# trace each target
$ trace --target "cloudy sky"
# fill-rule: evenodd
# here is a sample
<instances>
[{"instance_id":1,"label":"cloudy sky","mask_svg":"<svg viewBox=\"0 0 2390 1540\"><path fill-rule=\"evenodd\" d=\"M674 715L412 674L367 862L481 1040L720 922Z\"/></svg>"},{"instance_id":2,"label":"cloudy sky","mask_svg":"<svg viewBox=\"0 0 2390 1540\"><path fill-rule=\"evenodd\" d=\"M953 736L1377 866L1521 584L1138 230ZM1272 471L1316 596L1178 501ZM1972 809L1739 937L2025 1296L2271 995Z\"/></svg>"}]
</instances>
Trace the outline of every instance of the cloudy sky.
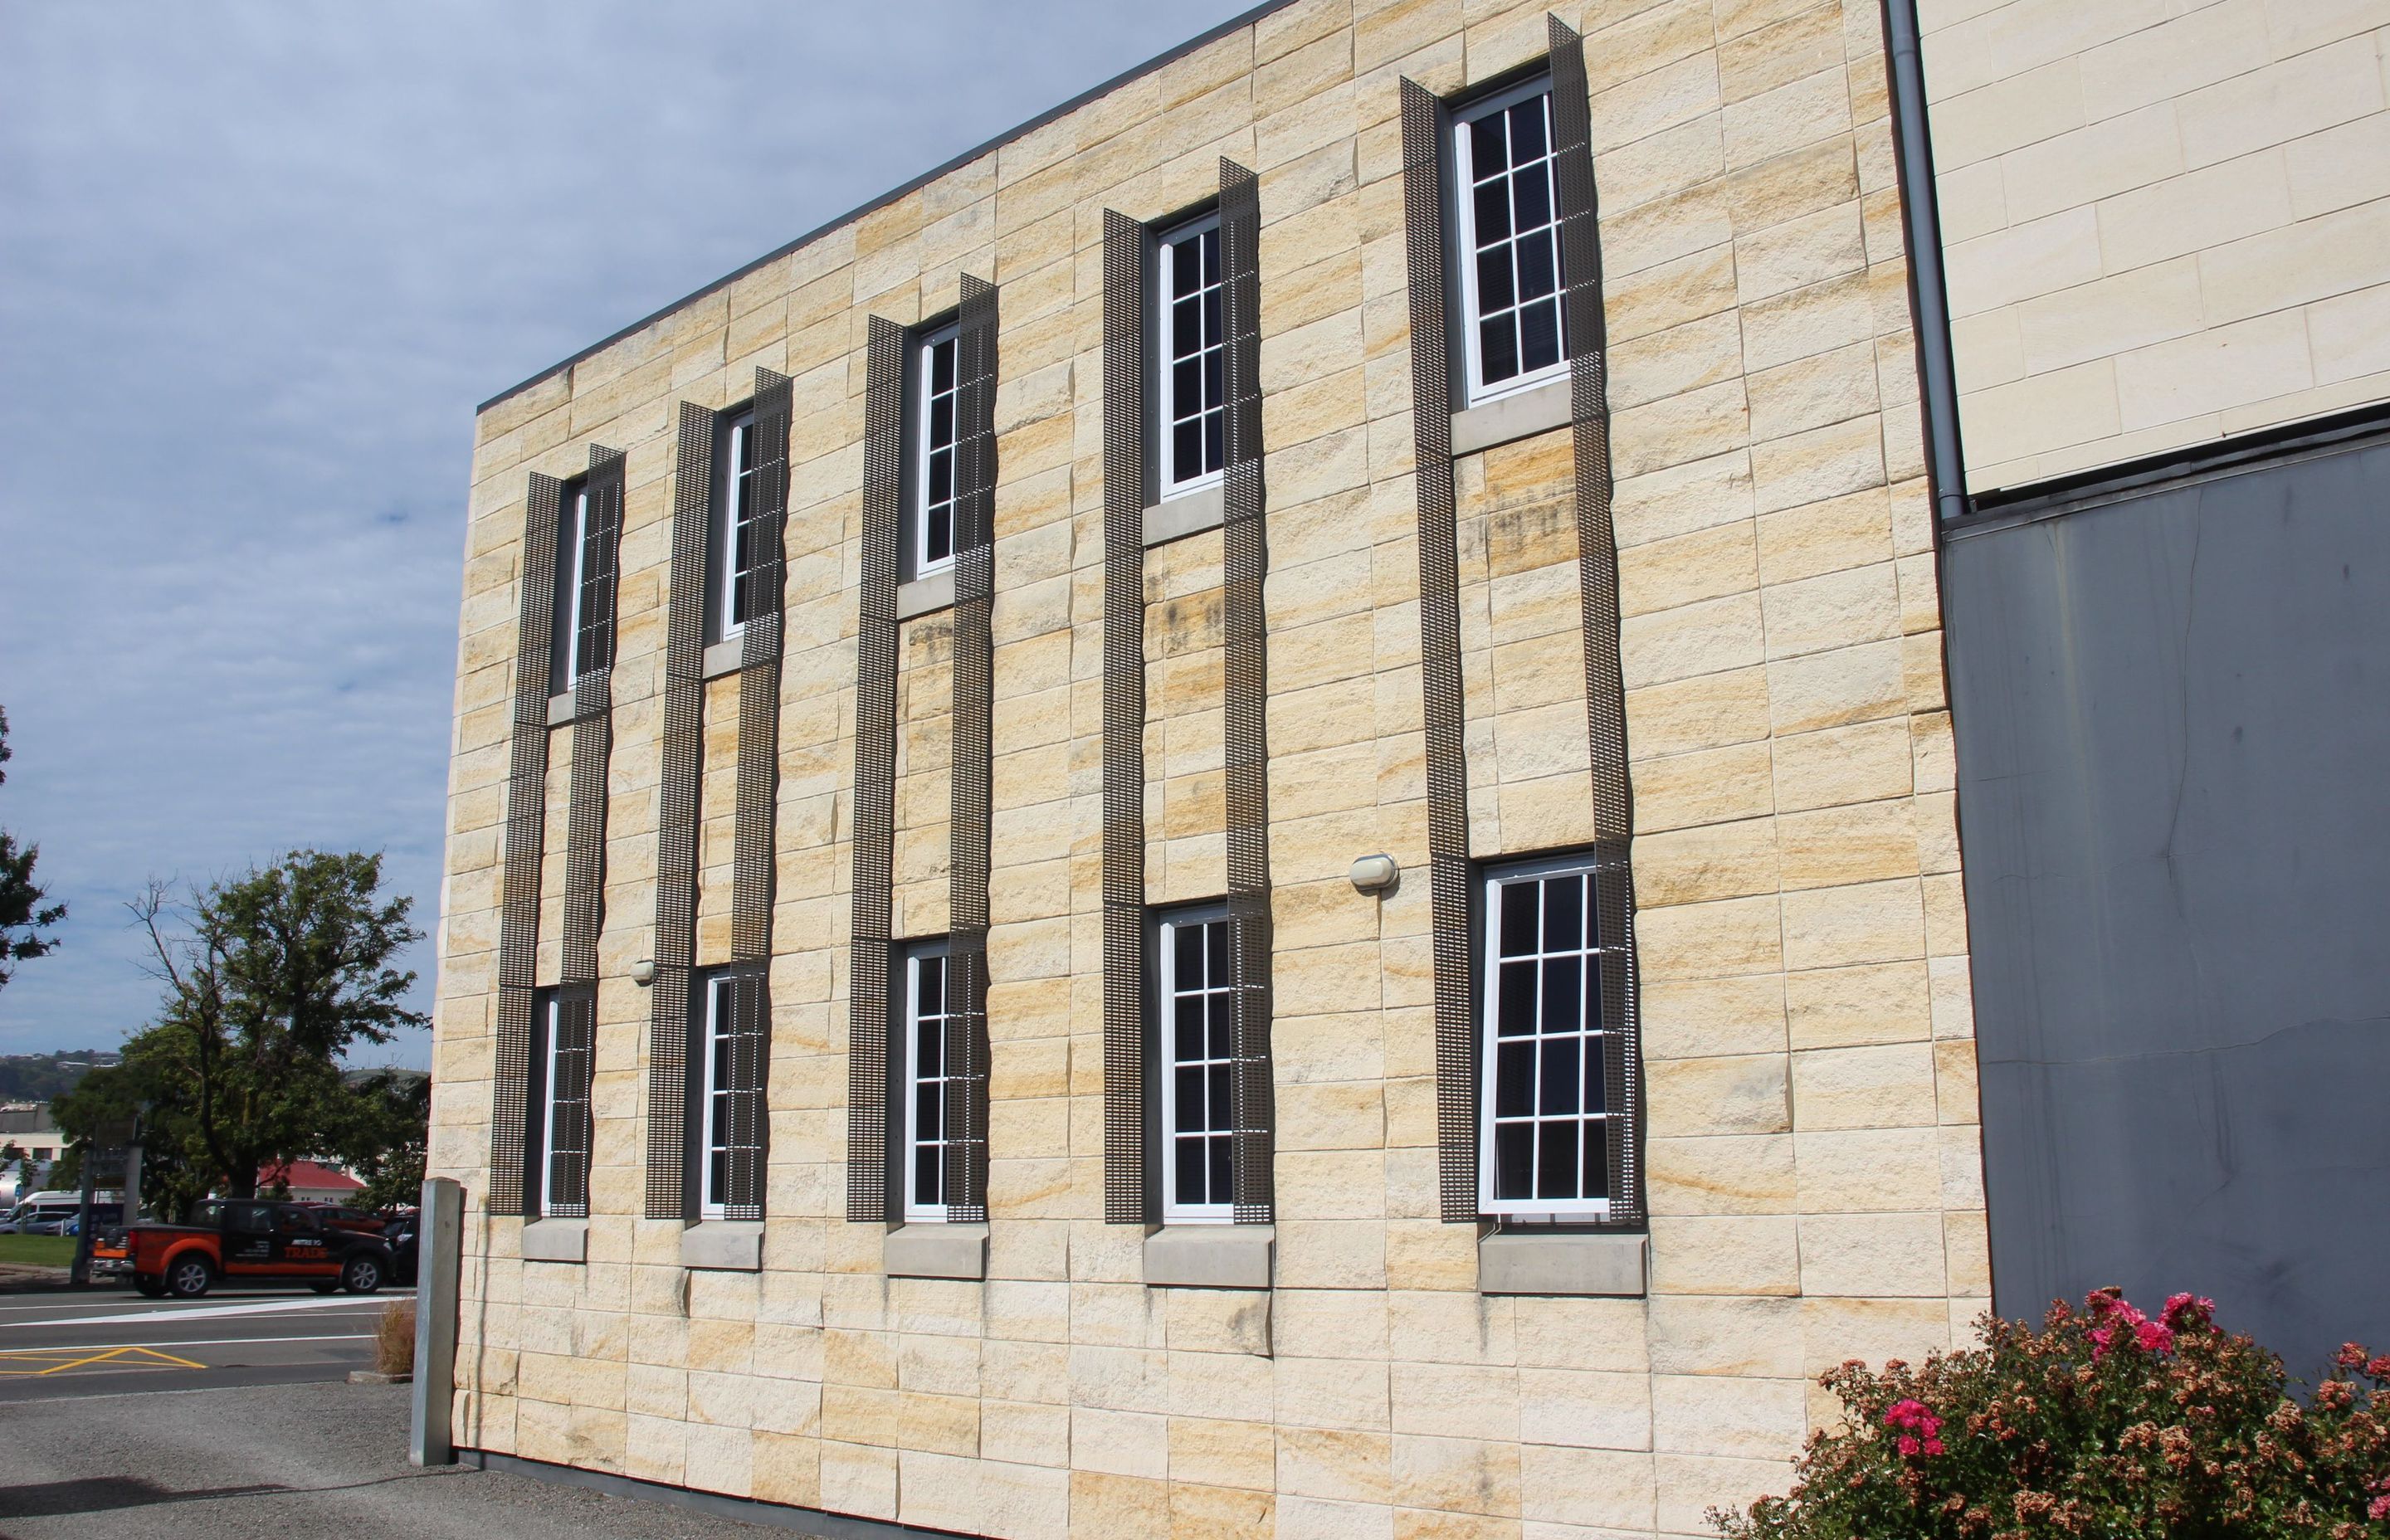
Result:
<instances>
[{"instance_id":1,"label":"cloudy sky","mask_svg":"<svg viewBox=\"0 0 2390 1540\"><path fill-rule=\"evenodd\" d=\"M475 404L820 223L1244 9L1251 0L883 0L876 5L623 0L45 4L0 0L0 695L15 755L0 791L0 825L41 845L41 873L71 907L63 947L0 990L0 1053L113 1046L146 1021L157 1000L122 905L151 876L207 880L299 846L379 850L428 931L435 921L469 426ZM363 1057L424 1063L420 1039ZM429 1000L430 943L413 957Z\"/></svg>"}]
</instances>

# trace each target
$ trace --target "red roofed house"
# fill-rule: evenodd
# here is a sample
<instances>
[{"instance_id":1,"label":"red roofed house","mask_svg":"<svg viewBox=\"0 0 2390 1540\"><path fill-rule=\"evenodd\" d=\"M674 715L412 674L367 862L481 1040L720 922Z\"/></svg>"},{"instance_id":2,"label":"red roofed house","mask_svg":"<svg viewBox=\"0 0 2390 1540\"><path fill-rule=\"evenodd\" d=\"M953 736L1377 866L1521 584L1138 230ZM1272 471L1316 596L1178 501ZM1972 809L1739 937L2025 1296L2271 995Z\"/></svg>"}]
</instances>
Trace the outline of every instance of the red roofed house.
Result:
<instances>
[{"instance_id":1,"label":"red roofed house","mask_svg":"<svg viewBox=\"0 0 2390 1540\"><path fill-rule=\"evenodd\" d=\"M341 1171L309 1161L301 1160L261 1165L257 1179L257 1189L262 1196L277 1187L286 1187L290 1200L298 1201L342 1202L352 1200L365 1184Z\"/></svg>"}]
</instances>

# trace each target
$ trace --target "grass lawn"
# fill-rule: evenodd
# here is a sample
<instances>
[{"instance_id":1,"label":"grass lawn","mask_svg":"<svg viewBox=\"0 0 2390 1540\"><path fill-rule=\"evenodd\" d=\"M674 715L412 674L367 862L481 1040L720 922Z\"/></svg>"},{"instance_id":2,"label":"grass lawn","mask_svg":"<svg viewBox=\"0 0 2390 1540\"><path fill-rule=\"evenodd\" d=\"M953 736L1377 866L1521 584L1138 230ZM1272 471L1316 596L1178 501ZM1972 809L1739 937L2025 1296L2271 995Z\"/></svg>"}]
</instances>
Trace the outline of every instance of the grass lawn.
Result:
<instances>
[{"instance_id":1,"label":"grass lawn","mask_svg":"<svg viewBox=\"0 0 2390 1540\"><path fill-rule=\"evenodd\" d=\"M18 1264L66 1267L71 1265L76 1243L74 1237L0 1235L0 1264Z\"/></svg>"}]
</instances>

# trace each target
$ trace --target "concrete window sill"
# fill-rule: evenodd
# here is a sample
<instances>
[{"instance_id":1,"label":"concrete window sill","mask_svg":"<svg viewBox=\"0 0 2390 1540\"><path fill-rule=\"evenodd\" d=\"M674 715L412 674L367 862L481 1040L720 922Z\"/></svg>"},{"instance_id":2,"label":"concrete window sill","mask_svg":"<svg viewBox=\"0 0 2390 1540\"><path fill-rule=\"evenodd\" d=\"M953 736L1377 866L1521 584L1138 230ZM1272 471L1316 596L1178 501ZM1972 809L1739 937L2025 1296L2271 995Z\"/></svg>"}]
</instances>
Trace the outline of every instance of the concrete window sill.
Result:
<instances>
[{"instance_id":1,"label":"concrete window sill","mask_svg":"<svg viewBox=\"0 0 2390 1540\"><path fill-rule=\"evenodd\" d=\"M684 1230L681 1241L682 1266L692 1269L757 1272L761 1270L761 1244L764 1227L762 1222L710 1220Z\"/></svg>"},{"instance_id":2,"label":"concrete window sill","mask_svg":"<svg viewBox=\"0 0 2390 1540\"><path fill-rule=\"evenodd\" d=\"M1150 548L1208 530L1220 528L1225 518L1225 488L1220 482L1210 486L1166 499L1145 509L1142 518L1142 543Z\"/></svg>"},{"instance_id":3,"label":"concrete window sill","mask_svg":"<svg viewBox=\"0 0 2390 1540\"><path fill-rule=\"evenodd\" d=\"M701 657L701 674L704 679L709 680L739 672L743 662L744 636L734 636L713 644L705 648Z\"/></svg>"},{"instance_id":4,"label":"concrete window sill","mask_svg":"<svg viewBox=\"0 0 2390 1540\"><path fill-rule=\"evenodd\" d=\"M883 1245L883 1267L887 1276L977 1280L985 1278L990 1227L983 1224L910 1223L888 1233Z\"/></svg>"},{"instance_id":5,"label":"concrete window sill","mask_svg":"<svg viewBox=\"0 0 2390 1540\"><path fill-rule=\"evenodd\" d=\"M546 1217L524 1224L521 1238L521 1256L524 1261L584 1264L585 1260L588 1222L585 1219Z\"/></svg>"},{"instance_id":6,"label":"concrete window sill","mask_svg":"<svg viewBox=\"0 0 2390 1540\"><path fill-rule=\"evenodd\" d=\"M547 724L551 728L572 725L575 718L575 700L573 693L569 691L550 696L547 710Z\"/></svg>"},{"instance_id":7,"label":"concrete window sill","mask_svg":"<svg viewBox=\"0 0 2390 1540\"><path fill-rule=\"evenodd\" d=\"M1573 415L1571 380L1563 377L1534 388L1470 407L1453 414L1451 435L1453 455L1457 457L1484 451L1569 425Z\"/></svg>"},{"instance_id":8,"label":"concrete window sill","mask_svg":"<svg viewBox=\"0 0 2390 1540\"><path fill-rule=\"evenodd\" d=\"M1148 1286L1266 1290L1271 1288L1275 1226L1257 1225L1189 1225L1163 1228L1146 1237L1143 1258L1145 1280Z\"/></svg>"},{"instance_id":9,"label":"concrete window sill","mask_svg":"<svg viewBox=\"0 0 2390 1540\"><path fill-rule=\"evenodd\" d=\"M1647 1238L1637 1234L1538 1233L1511 1231L1485 1235L1479 1242L1480 1289L1482 1293L1621 1297L1642 1297L1646 1292Z\"/></svg>"},{"instance_id":10,"label":"concrete window sill","mask_svg":"<svg viewBox=\"0 0 2390 1540\"><path fill-rule=\"evenodd\" d=\"M896 596L897 618L901 622L953 607L956 601L955 571L949 569L899 584Z\"/></svg>"}]
</instances>

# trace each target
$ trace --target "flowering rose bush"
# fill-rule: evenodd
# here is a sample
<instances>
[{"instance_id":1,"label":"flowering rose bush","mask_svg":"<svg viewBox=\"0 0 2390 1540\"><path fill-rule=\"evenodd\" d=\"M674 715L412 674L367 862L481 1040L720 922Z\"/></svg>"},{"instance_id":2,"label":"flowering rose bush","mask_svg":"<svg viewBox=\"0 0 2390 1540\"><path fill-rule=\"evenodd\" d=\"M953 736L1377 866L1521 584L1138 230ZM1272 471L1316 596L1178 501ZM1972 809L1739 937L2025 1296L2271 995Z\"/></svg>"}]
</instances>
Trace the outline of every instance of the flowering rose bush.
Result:
<instances>
[{"instance_id":1,"label":"flowering rose bush","mask_svg":"<svg viewBox=\"0 0 2390 1540\"><path fill-rule=\"evenodd\" d=\"M2216 1327L2211 1301L2178 1293L2153 1321L2111 1288L2089 1294L2080 1311L2054 1303L2038 1330L1987 1315L1977 1323L1982 1345L1873 1373L1855 1360L1822 1377L1845 1408L1843 1427L1813 1435L1797 1463L1791 1495L1760 1499L1745 1513L1712 1511L1711 1521L1728 1540L2029 1540L2038 1537L2314 1537L2318 1540L2390 1540L2390 1357L2347 1343L2305 1405L2287 1394L2281 1362L2249 1340Z\"/></svg>"}]
</instances>

